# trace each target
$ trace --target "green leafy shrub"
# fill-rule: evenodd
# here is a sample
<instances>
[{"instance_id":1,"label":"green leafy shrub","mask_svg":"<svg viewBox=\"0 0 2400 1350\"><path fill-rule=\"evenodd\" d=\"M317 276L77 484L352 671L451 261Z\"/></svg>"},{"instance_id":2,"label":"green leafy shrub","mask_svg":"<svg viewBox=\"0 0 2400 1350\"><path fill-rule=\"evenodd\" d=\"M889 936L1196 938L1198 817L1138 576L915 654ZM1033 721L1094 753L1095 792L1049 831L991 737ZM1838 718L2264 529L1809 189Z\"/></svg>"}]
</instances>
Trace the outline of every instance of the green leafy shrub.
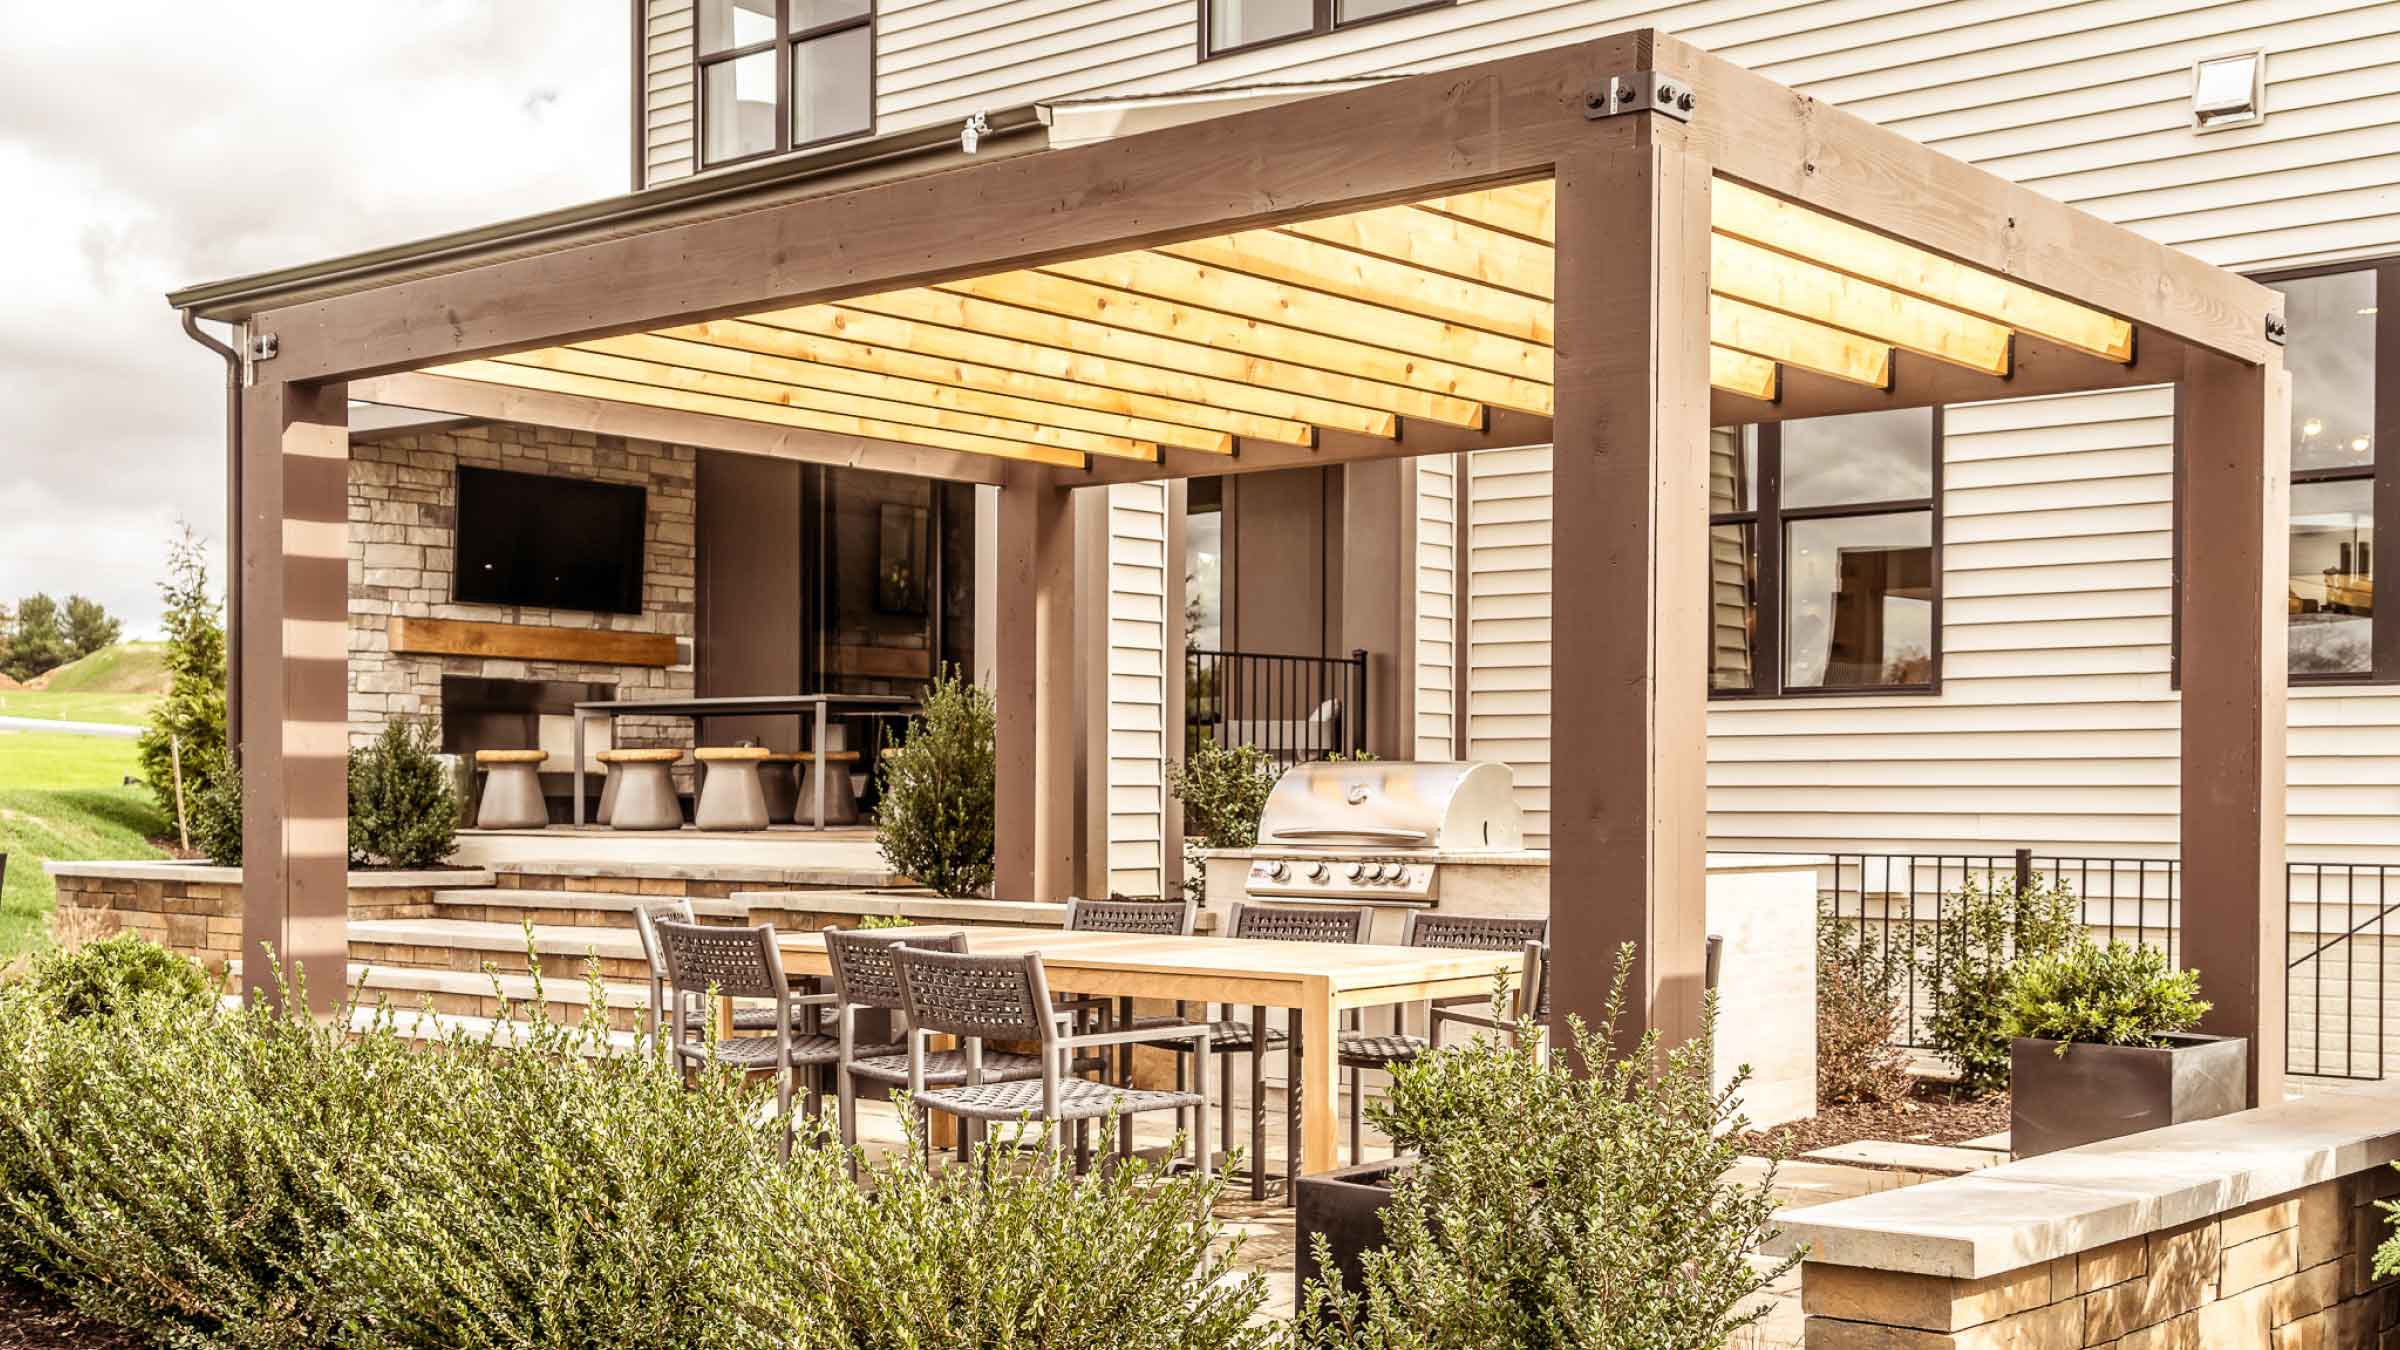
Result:
<instances>
[{"instance_id":1,"label":"green leafy shrub","mask_svg":"<svg viewBox=\"0 0 2400 1350\"><path fill-rule=\"evenodd\" d=\"M1576 1074L1538 1054L1535 1025L1523 1024L1513 1045L1484 1041L1445 1048L1395 1069L1389 1099L1368 1109L1396 1143L1419 1152L1418 1165L1397 1182L1384 1216L1387 1245L1363 1257L1361 1289L1346 1289L1337 1275L1304 1291L1298 1341L1323 1350L1482 1350L1486 1347L1577 1346L1713 1350L1766 1315L1756 1297L1798 1259L1753 1264L1754 1254L1774 1234L1772 1176L1747 1187L1728 1178L1741 1150L1730 1141L1746 1127L1736 1104L1745 1073L1720 1090L1713 1085L1713 1001L1702 1036L1668 1051L1652 1033L1621 1053L1614 1038L1633 951L1621 951L1607 1016L1596 1031L1574 1023L1571 1055L1588 1069Z\"/></svg>"},{"instance_id":2,"label":"green leafy shrub","mask_svg":"<svg viewBox=\"0 0 2400 1350\"><path fill-rule=\"evenodd\" d=\"M12 995L42 998L54 1015L64 1020L110 1016L130 1010L144 996L155 996L171 1004L205 1003L218 992L202 968L194 962L136 934L124 933L70 950L54 949L37 955L22 980L12 988Z\"/></svg>"},{"instance_id":3,"label":"green leafy shrub","mask_svg":"<svg viewBox=\"0 0 2400 1350\"><path fill-rule=\"evenodd\" d=\"M904 742L886 748L880 759L880 795L876 822L879 848L891 868L948 897L984 894L992 884L995 868L995 709L991 694L949 667L932 684Z\"/></svg>"},{"instance_id":4,"label":"green leafy shrub","mask_svg":"<svg viewBox=\"0 0 2400 1350\"><path fill-rule=\"evenodd\" d=\"M2068 1043L2128 1046L2156 1046L2162 1034L2184 1031L2197 1024L2212 1006L2199 997L2199 971L2175 969L2162 949L2140 944L2112 942L2103 946L2084 938L2059 950L2021 959L2013 970L2001 1012L2001 1030L2008 1037L2059 1040L2062 1055Z\"/></svg>"},{"instance_id":5,"label":"green leafy shrub","mask_svg":"<svg viewBox=\"0 0 2400 1350\"><path fill-rule=\"evenodd\" d=\"M438 757L439 747L428 721L395 716L371 744L350 750L348 761L348 844L351 861L358 865L382 865L400 869L433 867L444 863L454 849L460 808L451 779Z\"/></svg>"},{"instance_id":6,"label":"green leafy shrub","mask_svg":"<svg viewBox=\"0 0 2400 1350\"><path fill-rule=\"evenodd\" d=\"M1280 772L1272 759L1253 745L1222 746L1210 738L1193 743L1182 766L1168 765L1168 789L1182 804L1186 836L1208 848L1235 849L1255 847L1260 816Z\"/></svg>"},{"instance_id":7,"label":"green leafy shrub","mask_svg":"<svg viewBox=\"0 0 2400 1350\"><path fill-rule=\"evenodd\" d=\"M220 749L209 764L204 787L187 801L193 847L211 863L220 866L240 866L243 859L243 784L240 770L227 751Z\"/></svg>"},{"instance_id":8,"label":"green leafy shrub","mask_svg":"<svg viewBox=\"0 0 2400 1350\"><path fill-rule=\"evenodd\" d=\"M1818 1105L1889 1102L1907 1095L1912 1085L1899 1039L1904 1019L1895 984L1902 963L1892 946L1868 934L1858 922L1827 913L1820 914L1816 963L1817 1095Z\"/></svg>"},{"instance_id":9,"label":"green leafy shrub","mask_svg":"<svg viewBox=\"0 0 2400 1350\"><path fill-rule=\"evenodd\" d=\"M868 1168L863 1186L817 1197L810 1211L785 1215L772 1226L789 1235L771 1248L790 1263L775 1283L811 1291L821 1324L839 1328L838 1345L874 1350L908 1347L1108 1347L1112 1350L1274 1350L1285 1343L1280 1328L1251 1324L1267 1296L1263 1276L1237 1273L1235 1250L1210 1215L1222 1183L1166 1174L1146 1160L1078 1179L1067 1155L1031 1131L997 1131L975 1167L926 1168L913 1145Z\"/></svg>"},{"instance_id":10,"label":"green leafy shrub","mask_svg":"<svg viewBox=\"0 0 2400 1350\"><path fill-rule=\"evenodd\" d=\"M138 743L141 778L164 815L171 820L176 816L175 764L180 756L186 814L190 814L227 763L226 636L216 593L209 581L206 550L187 522L169 546L167 579L160 584L167 642L164 659L170 686L152 710Z\"/></svg>"},{"instance_id":11,"label":"green leafy shrub","mask_svg":"<svg viewBox=\"0 0 2400 1350\"><path fill-rule=\"evenodd\" d=\"M650 1054L616 1049L597 1017L567 1025L548 1016L537 987L521 1036L455 1033L424 1047L402 1035L390 1011L317 1019L152 997L113 1017L63 1017L52 998L0 996L0 1266L61 1296L85 1314L171 1345L267 1347L792 1347L861 1350L990 1345L1268 1350L1279 1334L1249 1324L1265 1297L1258 1277L1232 1278L1232 1248L1208 1214L1215 1187L1136 1164L1117 1175L1076 1179L1051 1156L986 1169L928 1171L912 1147L873 1168L864 1195L820 1123L803 1121L790 1159L779 1157L783 1128L761 1113L769 1089L730 1072L700 1073L689 1086Z\"/></svg>"},{"instance_id":12,"label":"green leafy shrub","mask_svg":"<svg viewBox=\"0 0 2400 1350\"><path fill-rule=\"evenodd\" d=\"M2037 876L2031 885L2021 888L2014 877L1986 878L1971 874L1963 885L1942 897L1938 935L1925 943L1919 955L1920 973L1933 1003L1926 1033L1934 1049L1959 1068L1961 1089L1981 1095L2007 1087L2011 1038L2001 1024L2013 967L2017 962L2061 950L2081 935L2081 905L2067 886L2051 877Z\"/></svg>"}]
</instances>

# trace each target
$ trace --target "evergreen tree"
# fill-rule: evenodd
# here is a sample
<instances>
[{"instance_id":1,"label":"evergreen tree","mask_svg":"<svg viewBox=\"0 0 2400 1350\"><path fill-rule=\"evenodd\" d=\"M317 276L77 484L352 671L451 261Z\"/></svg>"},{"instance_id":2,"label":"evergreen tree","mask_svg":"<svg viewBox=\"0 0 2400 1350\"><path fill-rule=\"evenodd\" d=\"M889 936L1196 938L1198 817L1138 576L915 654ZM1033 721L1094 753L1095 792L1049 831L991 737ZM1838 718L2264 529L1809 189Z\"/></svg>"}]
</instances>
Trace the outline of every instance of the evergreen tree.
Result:
<instances>
[{"instance_id":1,"label":"evergreen tree","mask_svg":"<svg viewBox=\"0 0 2400 1350\"><path fill-rule=\"evenodd\" d=\"M122 636L122 623L110 616L98 602L80 595L70 595L65 608L64 636L70 659L79 659L116 643Z\"/></svg>"},{"instance_id":2,"label":"evergreen tree","mask_svg":"<svg viewBox=\"0 0 2400 1350\"><path fill-rule=\"evenodd\" d=\"M172 819L175 808L172 741L179 742L186 802L194 801L227 762L226 641L219 600L210 585L204 547L187 522L169 546L166 580L161 583L167 641L165 665L171 681L167 692L154 708L139 743L142 777L164 812Z\"/></svg>"},{"instance_id":3,"label":"evergreen tree","mask_svg":"<svg viewBox=\"0 0 2400 1350\"><path fill-rule=\"evenodd\" d=\"M71 657L57 602L45 593L36 593L20 602L4 656L0 656L0 669L19 681L29 680L63 664Z\"/></svg>"}]
</instances>

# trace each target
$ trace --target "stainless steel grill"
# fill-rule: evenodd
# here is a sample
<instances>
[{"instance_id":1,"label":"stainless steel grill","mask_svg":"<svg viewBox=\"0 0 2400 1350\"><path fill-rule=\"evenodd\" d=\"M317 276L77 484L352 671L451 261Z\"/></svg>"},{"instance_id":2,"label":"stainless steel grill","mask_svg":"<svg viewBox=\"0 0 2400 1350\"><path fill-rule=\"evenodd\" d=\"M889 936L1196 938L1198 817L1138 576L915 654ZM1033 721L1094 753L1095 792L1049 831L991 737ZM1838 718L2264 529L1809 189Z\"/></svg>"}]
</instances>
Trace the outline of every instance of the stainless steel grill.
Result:
<instances>
[{"instance_id":1,"label":"stainless steel grill","mask_svg":"<svg viewBox=\"0 0 2400 1350\"><path fill-rule=\"evenodd\" d=\"M1281 775L1266 804L1245 889L1253 897L1370 900L1425 903L1433 900L1440 864L1448 855L1509 852L1523 849L1522 816L1514 798L1513 772L1503 764L1484 762L1327 761L1297 765Z\"/></svg>"}]
</instances>

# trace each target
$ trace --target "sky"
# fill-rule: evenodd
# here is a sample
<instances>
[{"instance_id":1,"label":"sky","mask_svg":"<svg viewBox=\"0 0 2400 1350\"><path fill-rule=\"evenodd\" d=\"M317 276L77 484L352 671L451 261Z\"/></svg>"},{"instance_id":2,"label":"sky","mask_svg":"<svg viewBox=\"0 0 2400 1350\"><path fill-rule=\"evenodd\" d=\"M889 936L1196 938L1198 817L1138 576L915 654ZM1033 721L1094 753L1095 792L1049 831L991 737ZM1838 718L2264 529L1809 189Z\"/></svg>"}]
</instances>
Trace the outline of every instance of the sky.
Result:
<instances>
[{"instance_id":1,"label":"sky","mask_svg":"<svg viewBox=\"0 0 2400 1350\"><path fill-rule=\"evenodd\" d=\"M627 191L629 24L625 0L188 0L94 7L0 0L0 177L9 201L0 214L0 604L37 591L89 594L125 620L128 637L157 632L160 562L180 518L206 536L221 585L224 502L223 363L184 335L163 297L172 288L318 259Z\"/></svg>"}]
</instances>

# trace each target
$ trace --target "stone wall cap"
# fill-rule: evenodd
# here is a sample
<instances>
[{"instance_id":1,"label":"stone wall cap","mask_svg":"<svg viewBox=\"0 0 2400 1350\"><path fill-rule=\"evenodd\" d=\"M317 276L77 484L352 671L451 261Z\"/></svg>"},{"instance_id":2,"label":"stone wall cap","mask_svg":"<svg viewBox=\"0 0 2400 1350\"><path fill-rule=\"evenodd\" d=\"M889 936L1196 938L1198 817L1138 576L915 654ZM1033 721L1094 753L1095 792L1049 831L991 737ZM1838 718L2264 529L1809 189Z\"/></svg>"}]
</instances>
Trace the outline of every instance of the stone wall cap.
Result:
<instances>
[{"instance_id":1,"label":"stone wall cap","mask_svg":"<svg viewBox=\"0 0 2400 1350\"><path fill-rule=\"evenodd\" d=\"M489 870L512 875L744 883L765 887L836 887L848 889L886 887L904 883L902 876L888 868L833 865L789 865L742 862L651 862L566 859L498 859L489 864Z\"/></svg>"},{"instance_id":2,"label":"stone wall cap","mask_svg":"<svg viewBox=\"0 0 2400 1350\"><path fill-rule=\"evenodd\" d=\"M210 885L240 885L244 869L190 861L160 860L79 861L51 860L43 864L44 872L56 879L170 881ZM489 887L495 882L493 872L478 868L395 871L352 870L348 874L348 889L364 890Z\"/></svg>"},{"instance_id":3,"label":"stone wall cap","mask_svg":"<svg viewBox=\"0 0 2400 1350\"><path fill-rule=\"evenodd\" d=\"M2204 1220L2228 1211L2400 1160L2400 1127L2391 1093L2317 1088L2304 1098L2008 1163L1963 1176L1779 1213L1780 1236L1769 1247L1780 1255L1806 1247L1810 1261L1922 1275L1979 1280L2144 1234Z\"/></svg>"},{"instance_id":4,"label":"stone wall cap","mask_svg":"<svg viewBox=\"0 0 2400 1350\"><path fill-rule=\"evenodd\" d=\"M734 891L726 901L695 901L695 908L720 907L727 909L781 909L793 912L895 916L956 923L995 922L1054 927L1065 924L1068 907L1065 903L948 898L929 893L822 890Z\"/></svg>"}]
</instances>

